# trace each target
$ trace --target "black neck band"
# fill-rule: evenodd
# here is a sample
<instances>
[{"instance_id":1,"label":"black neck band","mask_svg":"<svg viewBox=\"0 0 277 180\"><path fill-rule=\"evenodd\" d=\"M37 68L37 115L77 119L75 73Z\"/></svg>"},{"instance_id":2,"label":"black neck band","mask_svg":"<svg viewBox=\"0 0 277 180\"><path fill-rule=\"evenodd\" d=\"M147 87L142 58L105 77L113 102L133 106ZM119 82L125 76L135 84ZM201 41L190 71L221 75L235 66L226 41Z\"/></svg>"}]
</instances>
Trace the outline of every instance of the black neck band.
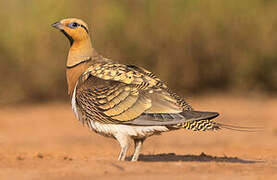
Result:
<instances>
[{"instance_id":1,"label":"black neck band","mask_svg":"<svg viewBox=\"0 0 277 180\"><path fill-rule=\"evenodd\" d=\"M70 69L75 67L86 62L90 61L92 59L90 58L86 60L84 60L78 63L71 66L66 66L67 69Z\"/></svg>"}]
</instances>

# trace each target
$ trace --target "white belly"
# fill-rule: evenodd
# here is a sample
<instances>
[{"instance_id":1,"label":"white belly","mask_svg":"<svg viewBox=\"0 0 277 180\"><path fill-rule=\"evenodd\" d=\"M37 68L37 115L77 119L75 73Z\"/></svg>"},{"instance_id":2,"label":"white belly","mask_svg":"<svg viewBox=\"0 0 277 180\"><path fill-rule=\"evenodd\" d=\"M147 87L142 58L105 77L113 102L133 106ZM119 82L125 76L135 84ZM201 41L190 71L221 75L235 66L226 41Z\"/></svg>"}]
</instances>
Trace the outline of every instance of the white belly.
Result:
<instances>
[{"instance_id":1,"label":"white belly","mask_svg":"<svg viewBox=\"0 0 277 180\"><path fill-rule=\"evenodd\" d=\"M106 136L113 136L117 134L127 135L127 136L135 138L141 138L148 137L154 134L158 134L169 130L167 127L163 126L132 126L128 125L112 124L103 124L96 121L90 121L89 124L90 128L99 133Z\"/></svg>"},{"instance_id":2,"label":"white belly","mask_svg":"<svg viewBox=\"0 0 277 180\"><path fill-rule=\"evenodd\" d=\"M117 134L126 135L130 137L139 138L149 137L150 136L154 134L160 134L158 133L169 131L169 129L165 126L135 126L116 124L104 124L96 121L90 120L87 124L90 128L96 132L105 136L109 136L113 137ZM76 87L75 87L72 98L72 108L75 115L78 120L82 121L81 117L76 104Z\"/></svg>"}]
</instances>

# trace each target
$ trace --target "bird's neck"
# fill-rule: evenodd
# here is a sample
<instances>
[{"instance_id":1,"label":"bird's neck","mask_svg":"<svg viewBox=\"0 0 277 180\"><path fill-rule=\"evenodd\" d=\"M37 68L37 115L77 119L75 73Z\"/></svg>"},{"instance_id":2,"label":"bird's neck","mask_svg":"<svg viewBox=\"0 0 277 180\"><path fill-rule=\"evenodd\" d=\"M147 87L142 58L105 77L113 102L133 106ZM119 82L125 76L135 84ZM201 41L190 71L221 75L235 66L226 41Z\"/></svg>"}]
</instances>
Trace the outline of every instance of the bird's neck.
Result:
<instances>
[{"instance_id":1,"label":"bird's neck","mask_svg":"<svg viewBox=\"0 0 277 180\"><path fill-rule=\"evenodd\" d=\"M74 41L69 51L67 62L66 66L70 68L71 67L78 66L76 65L80 64L84 61L86 61L92 57L94 53L96 53L92 46L90 38L87 38L87 39L80 41Z\"/></svg>"},{"instance_id":2,"label":"bird's neck","mask_svg":"<svg viewBox=\"0 0 277 180\"><path fill-rule=\"evenodd\" d=\"M79 41L74 42L71 47L69 51L67 62L66 67L67 65L66 77L67 75L68 93L71 97L72 96L75 86L81 74L91 65L93 60L96 55L97 57L97 53L92 47L90 39L88 38L87 40Z\"/></svg>"}]
</instances>

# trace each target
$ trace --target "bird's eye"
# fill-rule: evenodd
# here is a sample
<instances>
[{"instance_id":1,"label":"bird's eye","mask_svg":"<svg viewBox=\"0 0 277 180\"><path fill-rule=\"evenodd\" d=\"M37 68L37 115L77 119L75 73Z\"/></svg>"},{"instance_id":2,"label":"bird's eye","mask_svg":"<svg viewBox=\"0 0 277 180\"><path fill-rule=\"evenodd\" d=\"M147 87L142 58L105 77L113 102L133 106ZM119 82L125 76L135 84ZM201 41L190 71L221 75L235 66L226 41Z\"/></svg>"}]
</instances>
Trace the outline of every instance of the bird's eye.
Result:
<instances>
[{"instance_id":1,"label":"bird's eye","mask_svg":"<svg viewBox=\"0 0 277 180\"><path fill-rule=\"evenodd\" d=\"M74 22L71 23L67 26L73 29L78 28L76 27L80 26L78 23Z\"/></svg>"}]
</instances>

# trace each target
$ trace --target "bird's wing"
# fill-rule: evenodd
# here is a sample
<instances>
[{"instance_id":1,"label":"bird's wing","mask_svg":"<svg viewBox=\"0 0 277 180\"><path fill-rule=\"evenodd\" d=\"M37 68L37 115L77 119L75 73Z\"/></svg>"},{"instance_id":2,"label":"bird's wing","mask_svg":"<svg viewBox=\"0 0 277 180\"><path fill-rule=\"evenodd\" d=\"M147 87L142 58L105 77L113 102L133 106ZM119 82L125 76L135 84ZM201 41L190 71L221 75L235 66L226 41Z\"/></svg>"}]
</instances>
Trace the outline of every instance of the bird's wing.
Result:
<instances>
[{"instance_id":1,"label":"bird's wing","mask_svg":"<svg viewBox=\"0 0 277 180\"><path fill-rule=\"evenodd\" d=\"M194 109L184 100L184 99L180 97L175 93L170 90L156 75L149 71L141 67L136 66L132 65L126 65L129 67L137 71L156 80L157 82L156 86L160 87L161 88L166 91L167 91L168 95L169 93L171 97L173 97L182 108L185 111L190 111Z\"/></svg>"},{"instance_id":2,"label":"bird's wing","mask_svg":"<svg viewBox=\"0 0 277 180\"><path fill-rule=\"evenodd\" d=\"M129 67L125 65L112 63L99 63L89 67L85 73L80 78L78 82L76 94L76 101L88 118L104 123L115 123L139 125L167 125L176 124L189 121L212 118L216 114L206 113L200 113L196 111L188 111L184 112L182 107L176 98L169 93L166 86L156 77L151 76L141 72L132 67Z\"/></svg>"}]
</instances>

